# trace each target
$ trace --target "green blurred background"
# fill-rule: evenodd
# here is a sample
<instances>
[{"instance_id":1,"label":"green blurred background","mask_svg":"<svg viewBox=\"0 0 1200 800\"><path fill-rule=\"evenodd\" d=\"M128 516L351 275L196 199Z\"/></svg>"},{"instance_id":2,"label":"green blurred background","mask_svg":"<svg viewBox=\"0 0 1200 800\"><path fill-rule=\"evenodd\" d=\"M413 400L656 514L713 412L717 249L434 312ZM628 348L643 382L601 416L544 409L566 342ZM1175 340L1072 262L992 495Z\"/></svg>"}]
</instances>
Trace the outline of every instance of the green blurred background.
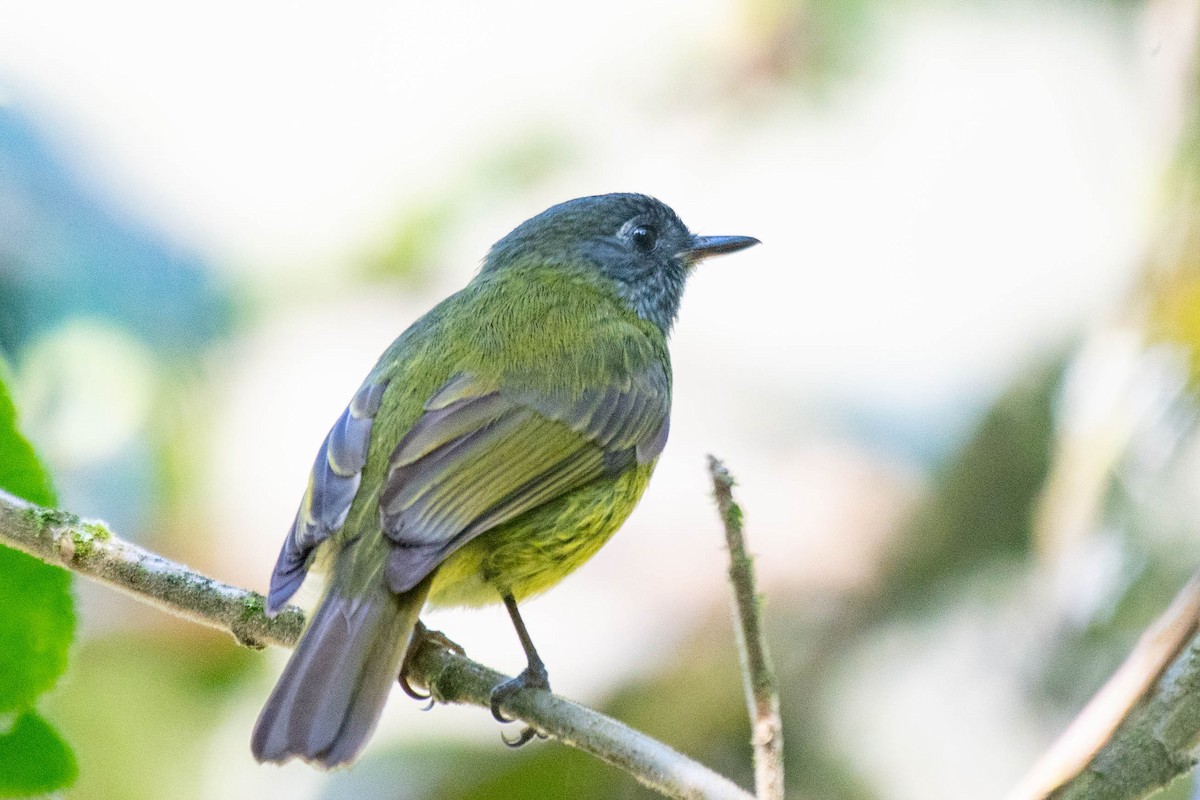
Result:
<instances>
[{"instance_id":1,"label":"green blurred background","mask_svg":"<svg viewBox=\"0 0 1200 800\"><path fill-rule=\"evenodd\" d=\"M677 387L671 440L647 497L622 532L586 567L526 611L558 691L602 708L748 785L752 780L747 722L729 619L722 540L703 466L707 451L723 457L739 480L783 693L789 797L817 800L997 799L1012 787L1199 563L1200 133L1195 101L1197 2L768 0L505 4L213 2L202 4L7 2L0 31L0 346L21 424L53 475L60 504L220 579L263 591L319 442L381 350L429 305L466 282L491 242L552 202L604 191L646 191L670 203L697 232L757 235L765 246L704 267L692 282L673 341ZM247 737L285 653L259 653L83 580L74 581L80 625L66 673L39 708L76 751L75 798L622 798L648 795L629 778L553 742L508 752L486 712L419 705L395 695L361 764L333 775L253 764ZM523 658L502 609L431 614L428 620L488 665L515 672Z\"/></svg>"}]
</instances>

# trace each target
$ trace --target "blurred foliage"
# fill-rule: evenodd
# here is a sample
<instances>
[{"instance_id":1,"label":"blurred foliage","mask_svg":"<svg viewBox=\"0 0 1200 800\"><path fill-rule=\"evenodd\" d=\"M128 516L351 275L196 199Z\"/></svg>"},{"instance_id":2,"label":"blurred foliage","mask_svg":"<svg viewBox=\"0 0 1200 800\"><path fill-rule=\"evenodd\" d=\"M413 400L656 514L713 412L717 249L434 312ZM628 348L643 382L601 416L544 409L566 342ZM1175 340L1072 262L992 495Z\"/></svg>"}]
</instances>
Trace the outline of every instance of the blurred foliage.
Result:
<instances>
[{"instance_id":1,"label":"blurred foliage","mask_svg":"<svg viewBox=\"0 0 1200 800\"><path fill-rule=\"evenodd\" d=\"M81 775L70 796L79 800L156 800L167 796L184 800L206 796L202 779L210 753L207 744L218 724L226 719L234 692L263 662L260 654L237 646L229 636L190 625L185 636L178 635L178 629L107 636L82 643L75 654L67 682L50 698L48 709L77 747Z\"/></svg>"},{"instance_id":2,"label":"blurred foliage","mask_svg":"<svg viewBox=\"0 0 1200 800\"><path fill-rule=\"evenodd\" d=\"M830 691L860 648L881 636L920 640L915 632L936 625L969 596L996 595L999 576L1029 568L1034 517L1053 448L1053 405L1063 372L1061 358L1023 369L977 423L958 450L936 470L931 487L881 556L877 580L817 617L799 649L812 655L790 666L786 659L780 666L781 679L786 685L811 687L806 714L789 711L788 730L798 724L809 749L821 748L818 763L836 764L860 786L857 795L834 794L827 783L816 780L801 797L894 797L888 787L875 784L863 773L862 763L871 756L836 750L828 734L813 733L829 726ZM887 676L859 676L858 680L888 681ZM790 650L797 650L794 640L786 640Z\"/></svg>"},{"instance_id":3,"label":"blurred foliage","mask_svg":"<svg viewBox=\"0 0 1200 800\"><path fill-rule=\"evenodd\" d=\"M1200 106L1188 122L1167 188L1168 196L1157 239L1151 249L1144 275L1144 281L1133 301L1145 307L1144 318L1148 338L1153 342L1169 342L1186 354L1193 390L1200 390Z\"/></svg>"},{"instance_id":4,"label":"blurred foliage","mask_svg":"<svg viewBox=\"0 0 1200 800\"><path fill-rule=\"evenodd\" d=\"M1020 4L983 0L958 0L954 2L932 2L928 0L911 0L901 3L885 3L878 0L745 0L740 6L746 38L742 48L746 54L727 88L735 97L743 98L748 85L780 86L797 89L816 99L824 99L837 84L861 71L886 43L888 25L932 7L956 8L973 5L990 10L999 15L1011 14L1014 7L1056 6L1072 10L1081 5L1093 5L1119 15L1127 29L1145 4L1136 0L1032 0Z\"/></svg>"},{"instance_id":5,"label":"blurred foliage","mask_svg":"<svg viewBox=\"0 0 1200 800\"><path fill-rule=\"evenodd\" d=\"M10 727L0 732L0 796L23 796L43 793L71 784L77 771L72 753L53 728L32 710L39 696L51 688L66 667L68 653L74 634L75 620L70 573L0 545L0 673L0 718L11 717ZM4 383L0 380L0 488L34 503L52 507L55 499L49 479L30 446L17 430L14 408Z\"/></svg>"},{"instance_id":6,"label":"blurred foliage","mask_svg":"<svg viewBox=\"0 0 1200 800\"><path fill-rule=\"evenodd\" d=\"M898 535L885 562L877 603L890 611L906 609L928 597L930 589L995 565L996 560L1021 561L1029 556L1033 537L1033 518L1050 463L1054 431L1053 408L1063 369L1062 360L1024 373L993 405L957 455L941 468L932 493Z\"/></svg>"},{"instance_id":7,"label":"blurred foliage","mask_svg":"<svg viewBox=\"0 0 1200 800\"><path fill-rule=\"evenodd\" d=\"M362 277L367 280L401 279L415 283L424 277L424 269L436 260L440 244L456 221L457 207L450 194L444 197L430 200L403 216L386 243L375 253L364 258L361 270Z\"/></svg>"},{"instance_id":8,"label":"blurred foliage","mask_svg":"<svg viewBox=\"0 0 1200 800\"><path fill-rule=\"evenodd\" d=\"M1130 579L1121 584L1121 590L1104 609L1104 613L1090 617L1083 622L1063 621L1055 629L1054 646L1047 648L1039 661L1036 675L1030 686L1033 698L1066 713L1083 706L1123 662L1140 636L1163 612L1170 600L1179 591L1195 564L1183 559L1165 560L1157 558L1145 558L1144 554Z\"/></svg>"},{"instance_id":9,"label":"blurred foliage","mask_svg":"<svg viewBox=\"0 0 1200 800\"><path fill-rule=\"evenodd\" d=\"M387 239L374 251L361 259L360 277L369 281L400 279L414 285L420 283L445 255L445 244L454 240L454 232L481 209L496 204L501 200L533 187L559 173L575 161L578 150L565 134L555 133L552 124L513 140L499 143L483 156L471 161L456 175L447 176L436 192L427 196L424 201L400 214Z\"/></svg>"},{"instance_id":10,"label":"blurred foliage","mask_svg":"<svg viewBox=\"0 0 1200 800\"><path fill-rule=\"evenodd\" d=\"M871 0L750 0L741 5L751 39L747 50L753 54L747 69L751 77L760 81L790 83L809 90L818 90L857 67L870 50L874 25L882 5Z\"/></svg>"},{"instance_id":11,"label":"blurred foliage","mask_svg":"<svg viewBox=\"0 0 1200 800\"><path fill-rule=\"evenodd\" d=\"M473 171L476 186L487 193L527 191L559 175L582 159L579 146L565 134L556 130L552 122L546 120L542 126L528 129L525 134L500 144L478 161Z\"/></svg>"},{"instance_id":12,"label":"blurred foliage","mask_svg":"<svg viewBox=\"0 0 1200 800\"><path fill-rule=\"evenodd\" d=\"M195 488L201 484L214 411L206 383L208 379L198 367L185 364L175 364L163 370L157 403L147 423L146 438L154 445L149 455L151 475L145 488L152 493L168 525L178 519L182 528L192 532L192 524L186 521L195 519L203 500Z\"/></svg>"}]
</instances>

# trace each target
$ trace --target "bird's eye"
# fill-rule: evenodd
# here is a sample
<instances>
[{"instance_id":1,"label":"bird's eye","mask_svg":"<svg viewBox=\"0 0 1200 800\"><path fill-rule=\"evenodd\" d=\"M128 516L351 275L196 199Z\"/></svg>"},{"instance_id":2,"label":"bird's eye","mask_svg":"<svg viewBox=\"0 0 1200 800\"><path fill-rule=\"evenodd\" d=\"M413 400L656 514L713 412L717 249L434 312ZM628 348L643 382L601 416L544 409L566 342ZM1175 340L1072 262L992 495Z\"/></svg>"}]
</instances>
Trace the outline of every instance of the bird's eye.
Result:
<instances>
[{"instance_id":1,"label":"bird's eye","mask_svg":"<svg viewBox=\"0 0 1200 800\"><path fill-rule=\"evenodd\" d=\"M658 232L654 227L646 225L641 225L632 229L630 233L630 238L634 246L642 252L647 253L654 249L657 242Z\"/></svg>"}]
</instances>

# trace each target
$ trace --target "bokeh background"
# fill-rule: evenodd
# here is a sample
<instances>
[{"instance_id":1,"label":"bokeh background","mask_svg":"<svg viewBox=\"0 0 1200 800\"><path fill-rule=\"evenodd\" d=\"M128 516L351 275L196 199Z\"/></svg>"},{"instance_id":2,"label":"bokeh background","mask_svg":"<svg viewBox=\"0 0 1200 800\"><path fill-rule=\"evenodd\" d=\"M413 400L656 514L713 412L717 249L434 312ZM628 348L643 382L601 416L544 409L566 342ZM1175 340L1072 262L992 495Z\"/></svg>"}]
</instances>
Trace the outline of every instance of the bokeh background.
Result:
<instances>
[{"instance_id":1,"label":"bokeh background","mask_svg":"<svg viewBox=\"0 0 1200 800\"><path fill-rule=\"evenodd\" d=\"M0 343L23 427L54 474L61 505L225 581L263 591L320 441L384 346L432 304L469 280L490 243L547 205L583 194L635 190L660 196L700 233L757 235L764 246L704 265L691 282L673 341L676 385L672 438L646 498L620 534L586 567L526 611L557 691L602 708L749 785L749 733L729 619L724 553L703 464L708 451L724 458L739 480L783 693L790 797L838 800L1002 798L1097 687L1200 561L1200 460L1194 378L1200 334L1200 130L1195 111L1197 3L1100 0L704 0L498 3L80 2L0 3ZM491 717L477 709L421 708L397 692L361 764L337 774L255 765L247 747L253 720L287 654L247 652L226 638L77 579L80 628L69 669L42 709L77 751L76 798L615 798L647 795L629 778L552 742L508 752ZM512 672L524 663L503 609L427 615L474 658Z\"/></svg>"}]
</instances>

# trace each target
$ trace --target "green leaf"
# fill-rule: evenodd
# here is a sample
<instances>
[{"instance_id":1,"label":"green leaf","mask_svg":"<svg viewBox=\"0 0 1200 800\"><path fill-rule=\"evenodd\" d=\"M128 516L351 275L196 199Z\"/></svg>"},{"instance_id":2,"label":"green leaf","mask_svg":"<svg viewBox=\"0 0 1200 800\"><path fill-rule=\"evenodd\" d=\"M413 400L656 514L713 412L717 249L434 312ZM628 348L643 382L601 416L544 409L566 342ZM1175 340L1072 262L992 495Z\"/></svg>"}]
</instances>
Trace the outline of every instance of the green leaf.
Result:
<instances>
[{"instance_id":1,"label":"green leaf","mask_svg":"<svg viewBox=\"0 0 1200 800\"><path fill-rule=\"evenodd\" d=\"M0 797L24 797L44 794L69 785L76 779L78 770L73 753L52 726L36 713L30 712L18 717L8 732L0 735Z\"/></svg>"},{"instance_id":2,"label":"green leaf","mask_svg":"<svg viewBox=\"0 0 1200 800\"><path fill-rule=\"evenodd\" d=\"M0 362L0 488L12 494L42 506L54 506L55 498L49 477L36 456L32 447L17 429L15 409L4 383L5 373Z\"/></svg>"},{"instance_id":3,"label":"green leaf","mask_svg":"<svg viewBox=\"0 0 1200 800\"><path fill-rule=\"evenodd\" d=\"M75 624L69 573L8 548L0 547L0 608L5 610L0 616L0 713L26 710L32 707L37 697L51 688L65 669Z\"/></svg>"},{"instance_id":4,"label":"green leaf","mask_svg":"<svg viewBox=\"0 0 1200 800\"><path fill-rule=\"evenodd\" d=\"M0 545L0 673L0 728L15 718L15 724L0 737L0 796L19 796L44 793L70 784L77 771L73 754L54 729L31 710L38 697L52 687L66 667L76 622L69 572ZM51 506L56 502L49 478L30 444L17 430L15 409L4 384L0 379L0 489L40 505Z\"/></svg>"}]
</instances>

